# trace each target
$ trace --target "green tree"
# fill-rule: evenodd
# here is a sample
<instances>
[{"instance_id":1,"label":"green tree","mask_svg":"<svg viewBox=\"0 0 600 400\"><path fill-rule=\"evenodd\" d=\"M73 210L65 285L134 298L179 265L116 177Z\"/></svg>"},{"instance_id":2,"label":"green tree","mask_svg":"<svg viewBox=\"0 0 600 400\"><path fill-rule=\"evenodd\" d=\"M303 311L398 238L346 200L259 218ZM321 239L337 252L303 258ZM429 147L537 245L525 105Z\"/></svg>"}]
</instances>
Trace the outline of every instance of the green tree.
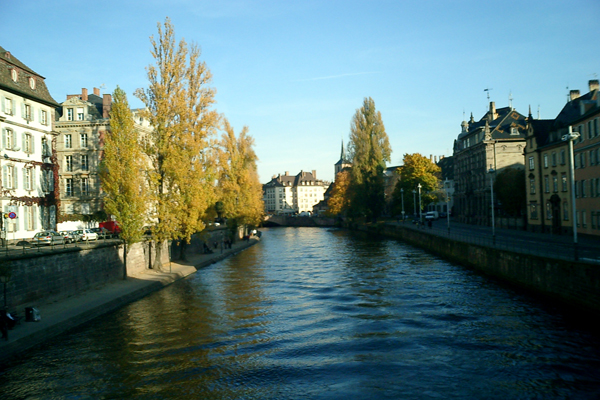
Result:
<instances>
[{"instance_id":1,"label":"green tree","mask_svg":"<svg viewBox=\"0 0 600 400\"><path fill-rule=\"evenodd\" d=\"M132 244L139 241L143 234L143 227L146 220L147 198L144 157L139 142L139 135L134 126L133 116L129 107L126 94L118 85L113 94L113 100L110 116L110 129L104 137L104 148L103 157L99 172L102 188L105 194L104 201L105 213L115 216L121 230L121 238L124 242L124 268L123 279L127 278L127 255Z\"/></svg>"},{"instance_id":2,"label":"green tree","mask_svg":"<svg viewBox=\"0 0 600 400\"><path fill-rule=\"evenodd\" d=\"M349 212L351 216L365 216L369 220L375 220L381 213L385 206L383 172L385 168L386 162L390 161L391 153L391 146L379 111L376 110L374 101L370 97L364 99L363 106L355 112L351 124L350 141L349 146L352 162L350 189L352 196Z\"/></svg>"},{"instance_id":3,"label":"green tree","mask_svg":"<svg viewBox=\"0 0 600 400\"><path fill-rule=\"evenodd\" d=\"M252 226L258 226L262 221L264 210L262 194L262 186L259 181L256 162L258 158L253 148L254 140L248 133L248 128L244 127L237 138L233 128L225 118L223 124L224 130L219 146L219 176L218 181L219 197L218 208L221 216L228 219L228 224L233 230L237 230L237 226L245 225Z\"/></svg>"},{"instance_id":4,"label":"green tree","mask_svg":"<svg viewBox=\"0 0 600 400\"><path fill-rule=\"evenodd\" d=\"M416 196L416 205L417 213L419 213L418 184L421 184L421 204L423 208L438 199L439 179L442 170L428 158L418 153L412 154L405 154L403 158L403 165L396 171L400 176L393 193L394 214L401 214L401 189L404 189L405 211L408 214L412 213L415 207L414 201ZM412 190L417 190L417 195L413 196Z\"/></svg>"},{"instance_id":5,"label":"green tree","mask_svg":"<svg viewBox=\"0 0 600 400\"><path fill-rule=\"evenodd\" d=\"M526 207L526 191L525 170L509 167L499 171L494 182L494 192L496 193L498 202L502 205L501 210L510 216L522 216Z\"/></svg>"},{"instance_id":6,"label":"green tree","mask_svg":"<svg viewBox=\"0 0 600 400\"><path fill-rule=\"evenodd\" d=\"M153 129L144 147L152 166L148 176L148 185L151 189L153 206L153 234L158 243L154 267L161 268L161 245L164 241L180 239L188 243L193 234L204 229L203 219L210 205L214 203L215 158L210 149L211 139L216 133L220 118L217 112L213 109L215 90L209 86L212 76L205 63L200 60L200 49L195 44L189 45L182 39L176 46L173 26L167 17L163 28L158 24L158 41L151 37L152 51L155 63L147 68L149 88L145 90L138 89L135 94L146 106L145 116L149 121Z\"/></svg>"}]
</instances>

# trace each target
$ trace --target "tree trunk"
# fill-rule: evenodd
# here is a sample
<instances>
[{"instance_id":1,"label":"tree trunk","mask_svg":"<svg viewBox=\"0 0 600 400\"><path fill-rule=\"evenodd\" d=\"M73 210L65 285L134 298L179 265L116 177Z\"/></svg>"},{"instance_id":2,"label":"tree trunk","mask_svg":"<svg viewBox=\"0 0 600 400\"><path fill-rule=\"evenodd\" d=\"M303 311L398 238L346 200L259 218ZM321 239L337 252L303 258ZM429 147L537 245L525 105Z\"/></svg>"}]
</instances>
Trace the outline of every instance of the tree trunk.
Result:
<instances>
[{"instance_id":1,"label":"tree trunk","mask_svg":"<svg viewBox=\"0 0 600 400\"><path fill-rule=\"evenodd\" d=\"M180 249L179 259L182 261L188 261L187 258L187 244L185 240L181 240L179 244L179 251Z\"/></svg>"},{"instance_id":2,"label":"tree trunk","mask_svg":"<svg viewBox=\"0 0 600 400\"><path fill-rule=\"evenodd\" d=\"M162 243L158 242L156 244L155 261L153 267L153 269L158 269L156 270L162 271L162 260L161 262L162 256Z\"/></svg>"},{"instance_id":3,"label":"tree trunk","mask_svg":"<svg viewBox=\"0 0 600 400\"><path fill-rule=\"evenodd\" d=\"M127 278L127 256L129 249L126 242L124 242L124 261L123 276L123 280L126 280Z\"/></svg>"}]
</instances>

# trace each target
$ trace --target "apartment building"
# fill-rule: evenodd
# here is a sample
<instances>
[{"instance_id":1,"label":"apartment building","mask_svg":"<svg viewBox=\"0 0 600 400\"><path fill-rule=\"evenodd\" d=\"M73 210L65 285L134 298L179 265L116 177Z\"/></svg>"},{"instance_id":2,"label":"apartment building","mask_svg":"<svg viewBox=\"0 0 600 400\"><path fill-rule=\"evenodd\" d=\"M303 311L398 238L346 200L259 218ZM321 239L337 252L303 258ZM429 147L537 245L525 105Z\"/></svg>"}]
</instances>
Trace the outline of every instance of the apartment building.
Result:
<instances>
[{"instance_id":1,"label":"apartment building","mask_svg":"<svg viewBox=\"0 0 600 400\"><path fill-rule=\"evenodd\" d=\"M292 214L304 212L313 212L313 207L324 199L324 195L329 185L325 182L317 179L315 169L311 172L302 171L298 174L292 177L287 170L283 175L274 175L271 181L263 185L265 212L272 214Z\"/></svg>"},{"instance_id":2,"label":"apartment building","mask_svg":"<svg viewBox=\"0 0 600 400\"><path fill-rule=\"evenodd\" d=\"M2 137L0 145L0 164L2 184L2 192L0 196L0 205L2 212L0 223L2 239L15 240L32 238L36 232L46 229L55 229L57 219L55 178L57 171L53 150L56 137L53 127L55 109L58 105L49 93L44 77L37 73L20 61L8 51L0 46L0 130Z\"/></svg>"}]
</instances>

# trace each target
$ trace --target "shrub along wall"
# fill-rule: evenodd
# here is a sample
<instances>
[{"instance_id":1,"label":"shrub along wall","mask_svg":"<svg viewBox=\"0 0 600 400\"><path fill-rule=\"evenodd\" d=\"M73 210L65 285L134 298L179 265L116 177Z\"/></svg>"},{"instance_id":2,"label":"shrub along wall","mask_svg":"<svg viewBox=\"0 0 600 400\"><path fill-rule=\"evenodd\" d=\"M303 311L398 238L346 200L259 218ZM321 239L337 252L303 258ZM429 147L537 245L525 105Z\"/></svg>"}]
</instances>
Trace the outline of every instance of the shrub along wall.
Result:
<instances>
[{"instance_id":1,"label":"shrub along wall","mask_svg":"<svg viewBox=\"0 0 600 400\"><path fill-rule=\"evenodd\" d=\"M360 230L378 233L385 236L397 238L457 263L470 267L515 285L555 299L570 305L600 312L600 270L597 266L573 261L553 259L534 255L522 254L451 240L447 238L428 234L427 231L422 231L391 225L358 226Z\"/></svg>"},{"instance_id":2,"label":"shrub along wall","mask_svg":"<svg viewBox=\"0 0 600 400\"><path fill-rule=\"evenodd\" d=\"M122 279L124 266L123 259L123 246L111 243L100 243L97 247L89 248L73 248L57 249L50 254L44 253L32 253L4 260L10 267L12 274L11 278L7 285L7 303L10 310L16 310L24 305L36 305L53 298L64 298L109 282ZM132 246L128 254L128 275L135 275L149 268L154 259L155 249L153 242L141 242ZM163 263L169 263L168 243L164 242L162 256Z\"/></svg>"}]
</instances>

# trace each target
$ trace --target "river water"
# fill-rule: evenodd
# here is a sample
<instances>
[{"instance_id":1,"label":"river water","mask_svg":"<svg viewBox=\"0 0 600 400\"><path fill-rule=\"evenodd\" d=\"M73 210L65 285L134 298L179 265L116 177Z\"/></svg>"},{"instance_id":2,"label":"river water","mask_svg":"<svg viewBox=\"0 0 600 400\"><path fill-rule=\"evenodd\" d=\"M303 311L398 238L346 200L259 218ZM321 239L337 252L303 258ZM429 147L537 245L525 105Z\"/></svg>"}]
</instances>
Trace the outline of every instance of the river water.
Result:
<instances>
[{"instance_id":1,"label":"river water","mask_svg":"<svg viewBox=\"0 0 600 400\"><path fill-rule=\"evenodd\" d=\"M267 230L259 244L126 307L53 340L32 351L0 373L0 397L15 399L347 399L513 399L595 398L600 392L600 334L561 310L398 241L357 236L344 231L313 228L284 228Z\"/></svg>"}]
</instances>

